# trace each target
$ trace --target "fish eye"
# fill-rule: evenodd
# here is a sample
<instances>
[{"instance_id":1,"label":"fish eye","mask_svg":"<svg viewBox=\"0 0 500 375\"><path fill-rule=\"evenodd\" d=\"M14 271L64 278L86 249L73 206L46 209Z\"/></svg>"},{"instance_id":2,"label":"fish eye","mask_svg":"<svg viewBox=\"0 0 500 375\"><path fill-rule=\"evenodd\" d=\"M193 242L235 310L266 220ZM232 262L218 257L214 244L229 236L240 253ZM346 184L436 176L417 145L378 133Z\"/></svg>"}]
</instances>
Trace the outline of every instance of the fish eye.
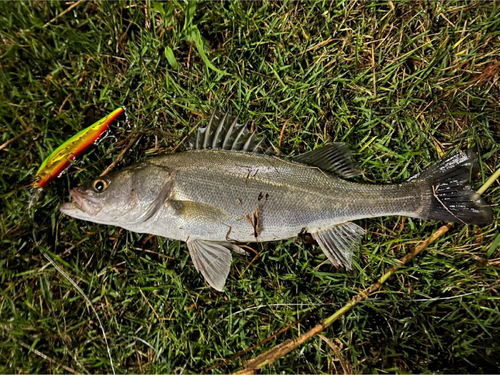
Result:
<instances>
[{"instance_id":1,"label":"fish eye","mask_svg":"<svg viewBox=\"0 0 500 375\"><path fill-rule=\"evenodd\" d=\"M95 192L100 193L106 190L108 186L108 183L104 180L100 179L93 181L93 188Z\"/></svg>"}]
</instances>

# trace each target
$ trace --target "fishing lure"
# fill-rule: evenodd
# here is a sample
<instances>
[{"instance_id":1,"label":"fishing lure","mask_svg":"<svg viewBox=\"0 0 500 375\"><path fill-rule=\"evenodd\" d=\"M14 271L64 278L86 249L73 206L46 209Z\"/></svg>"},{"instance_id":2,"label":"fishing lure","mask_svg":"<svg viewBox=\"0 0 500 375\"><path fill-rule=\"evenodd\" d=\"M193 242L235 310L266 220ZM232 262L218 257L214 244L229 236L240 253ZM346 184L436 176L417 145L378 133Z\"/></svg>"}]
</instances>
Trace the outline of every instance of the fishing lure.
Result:
<instances>
[{"instance_id":1,"label":"fishing lure","mask_svg":"<svg viewBox=\"0 0 500 375\"><path fill-rule=\"evenodd\" d=\"M124 108L119 107L105 117L79 132L61 145L46 158L39 169L32 184L33 186L41 189L48 183L63 173L65 169L69 167L74 161L78 157L83 154L85 150L101 137L103 133L107 130L112 122L124 112Z\"/></svg>"}]
</instances>

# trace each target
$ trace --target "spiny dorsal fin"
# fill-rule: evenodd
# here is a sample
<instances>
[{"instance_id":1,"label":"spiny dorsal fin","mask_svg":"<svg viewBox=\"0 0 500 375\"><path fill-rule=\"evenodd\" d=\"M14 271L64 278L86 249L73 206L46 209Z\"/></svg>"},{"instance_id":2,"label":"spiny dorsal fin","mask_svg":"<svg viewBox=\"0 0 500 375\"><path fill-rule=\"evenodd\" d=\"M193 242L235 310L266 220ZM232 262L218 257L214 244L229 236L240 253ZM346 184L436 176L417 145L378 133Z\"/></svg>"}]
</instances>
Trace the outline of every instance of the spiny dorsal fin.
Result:
<instances>
[{"instance_id":1,"label":"spiny dorsal fin","mask_svg":"<svg viewBox=\"0 0 500 375\"><path fill-rule=\"evenodd\" d=\"M224 114L216 109L211 117L208 125L198 130L195 138L189 140L189 149L209 149L218 150L218 149L247 152L262 153L266 152L267 148L265 141L257 136L256 132L251 132L247 125L237 123L237 117L233 116L228 113Z\"/></svg>"},{"instance_id":2,"label":"spiny dorsal fin","mask_svg":"<svg viewBox=\"0 0 500 375\"><path fill-rule=\"evenodd\" d=\"M316 149L312 151L299 155L293 158L294 161L311 166L314 166L326 171L337 174L339 176L345 178L350 178L361 174L361 170L345 143L334 143Z\"/></svg>"}]
</instances>

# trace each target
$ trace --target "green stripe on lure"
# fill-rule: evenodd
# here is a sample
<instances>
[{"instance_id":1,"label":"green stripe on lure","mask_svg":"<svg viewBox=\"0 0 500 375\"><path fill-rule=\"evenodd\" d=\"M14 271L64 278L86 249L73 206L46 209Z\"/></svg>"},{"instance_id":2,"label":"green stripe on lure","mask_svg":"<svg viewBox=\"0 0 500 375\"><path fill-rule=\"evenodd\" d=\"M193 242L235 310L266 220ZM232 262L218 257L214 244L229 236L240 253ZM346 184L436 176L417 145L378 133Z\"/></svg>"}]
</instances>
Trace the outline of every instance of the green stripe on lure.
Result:
<instances>
[{"instance_id":1,"label":"green stripe on lure","mask_svg":"<svg viewBox=\"0 0 500 375\"><path fill-rule=\"evenodd\" d=\"M83 154L85 150L101 137L103 133L107 130L112 122L124 112L124 108L116 108L113 112L86 128L79 132L61 145L46 158L39 169L32 184L35 187L42 188L48 183L60 175L67 168L73 163L76 158Z\"/></svg>"}]
</instances>

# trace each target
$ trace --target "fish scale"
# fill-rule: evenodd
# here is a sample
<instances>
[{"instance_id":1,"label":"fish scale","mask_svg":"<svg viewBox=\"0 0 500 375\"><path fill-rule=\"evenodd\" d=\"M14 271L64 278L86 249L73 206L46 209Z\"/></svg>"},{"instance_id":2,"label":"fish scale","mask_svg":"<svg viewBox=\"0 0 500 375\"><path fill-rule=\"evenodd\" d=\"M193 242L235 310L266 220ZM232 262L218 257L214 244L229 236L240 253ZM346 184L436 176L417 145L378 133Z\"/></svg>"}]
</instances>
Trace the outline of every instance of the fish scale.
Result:
<instances>
[{"instance_id":1,"label":"fish scale","mask_svg":"<svg viewBox=\"0 0 500 375\"><path fill-rule=\"evenodd\" d=\"M271 156L219 151L196 150L163 157L155 162L173 169L174 184L173 193L176 200L191 201L218 207L228 213L228 217L222 224L230 228L234 239L240 242L272 241L278 239L295 237L303 229L311 232L340 223L361 218L391 215L411 215L417 210L422 198L416 193L419 187L418 183L374 186L350 182L320 170ZM246 218L254 213L258 206L263 230L256 239L251 224ZM205 238L216 241L225 241L225 232ZM205 223L192 222L191 227L205 225ZM171 239L173 234L166 231L162 235ZM187 236L175 234L181 240L186 240ZM187 234L193 229L184 227ZM261 194L265 197L258 199Z\"/></svg>"}]
</instances>

